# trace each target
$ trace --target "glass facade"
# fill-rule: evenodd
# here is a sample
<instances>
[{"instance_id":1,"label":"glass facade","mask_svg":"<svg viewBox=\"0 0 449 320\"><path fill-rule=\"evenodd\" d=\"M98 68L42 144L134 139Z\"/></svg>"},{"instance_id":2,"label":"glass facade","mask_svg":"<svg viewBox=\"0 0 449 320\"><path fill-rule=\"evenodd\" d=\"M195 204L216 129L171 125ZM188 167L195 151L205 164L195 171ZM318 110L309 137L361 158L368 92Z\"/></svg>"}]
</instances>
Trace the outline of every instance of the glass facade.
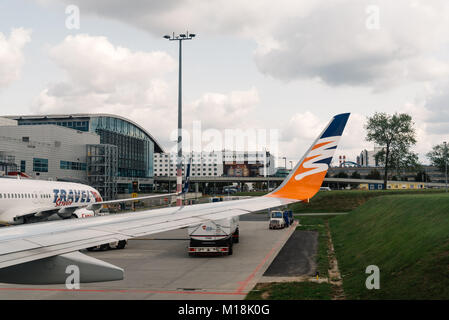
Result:
<instances>
[{"instance_id":1,"label":"glass facade","mask_svg":"<svg viewBox=\"0 0 449 320\"><path fill-rule=\"evenodd\" d=\"M36 172L48 172L48 159L37 158L33 158L33 171Z\"/></svg>"},{"instance_id":2,"label":"glass facade","mask_svg":"<svg viewBox=\"0 0 449 320\"><path fill-rule=\"evenodd\" d=\"M50 124L62 126L85 132L89 131L89 123L88 119L82 119L84 120L77 119L60 121L52 120L45 120L37 121L33 119L21 119L17 121L19 125L46 125Z\"/></svg>"},{"instance_id":3,"label":"glass facade","mask_svg":"<svg viewBox=\"0 0 449 320\"><path fill-rule=\"evenodd\" d=\"M129 121L116 117L105 115L69 115L62 117L34 117L16 118L19 125L41 125L50 124L62 126L81 131L97 133L99 135L101 144L111 144L118 147L118 177L149 178L153 177L153 156L155 148L155 144L152 138L140 128ZM80 167L76 164L73 166L71 162L61 161L60 169L85 170L85 164L79 164L83 165L83 169L71 169ZM157 146L158 150L161 147Z\"/></svg>"},{"instance_id":4,"label":"glass facade","mask_svg":"<svg viewBox=\"0 0 449 320\"><path fill-rule=\"evenodd\" d=\"M60 169L73 170L86 170L86 163L75 162L67 161L60 161Z\"/></svg>"},{"instance_id":5,"label":"glass facade","mask_svg":"<svg viewBox=\"0 0 449 320\"><path fill-rule=\"evenodd\" d=\"M118 177L127 177L146 178L153 177L153 163L154 143L147 134L139 128L131 123L122 119L103 116L92 117L90 123L90 130L100 135L100 143L116 145L118 148Z\"/></svg>"}]
</instances>

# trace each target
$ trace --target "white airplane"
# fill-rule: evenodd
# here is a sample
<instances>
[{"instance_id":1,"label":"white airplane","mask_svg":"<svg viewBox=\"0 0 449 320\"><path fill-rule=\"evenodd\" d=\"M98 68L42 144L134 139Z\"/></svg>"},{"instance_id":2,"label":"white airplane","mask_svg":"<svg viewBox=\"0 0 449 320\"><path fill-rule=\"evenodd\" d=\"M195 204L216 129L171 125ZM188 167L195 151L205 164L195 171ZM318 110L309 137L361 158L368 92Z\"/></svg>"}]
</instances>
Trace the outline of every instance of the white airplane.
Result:
<instances>
[{"instance_id":1,"label":"white airplane","mask_svg":"<svg viewBox=\"0 0 449 320\"><path fill-rule=\"evenodd\" d=\"M175 195L176 193L152 195L143 197L104 201L98 191L94 188L87 185L77 183L24 179L0 178L0 225L18 224L42 221L55 214L64 219L69 218L81 218L94 216L103 205L162 197Z\"/></svg>"},{"instance_id":2,"label":"white airplane","mask_svg":"<svg viewBox=\"0 0 449 320\"><path fill-rule=\"evenodd\" d=\"M350 114L346 113L334 117L279 187L265 196L241 200L218 202L179 207L164 208L116 215L103 216L86 219L72 219L0 228L0 282L27 284L50 284L65 283L67 277L66 268L71 265L77 265L80 271L80 282L97 282L123 279L124 269L85 255L77 251L85 248L199 224L206 220L216 220L265 210L303 201L307 201L319 191ZM48 199L52 204L57 194L48 189L36 193L54 197ZM67 188L65 201L67 202ZM58 197L62 196L58 190Z\"/></svg>"}]
</instances>

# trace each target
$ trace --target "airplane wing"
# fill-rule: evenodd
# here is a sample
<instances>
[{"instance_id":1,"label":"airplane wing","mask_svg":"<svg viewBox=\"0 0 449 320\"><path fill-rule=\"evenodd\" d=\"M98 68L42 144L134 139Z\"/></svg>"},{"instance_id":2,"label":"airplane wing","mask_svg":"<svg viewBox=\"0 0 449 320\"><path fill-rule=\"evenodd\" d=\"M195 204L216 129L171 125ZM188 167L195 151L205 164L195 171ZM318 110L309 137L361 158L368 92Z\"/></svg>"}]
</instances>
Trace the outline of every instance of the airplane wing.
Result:
<instances>
[{"instance_id":1,"label":"airplane wing","mask_svg":"<svg viewBox=\"0 0 449 320\"><path fill-rule=\"evenodd\" d=\"M108 216L48 222L1 228L0 233L0 282L38 284L64 283L67 276L65 267L69 265L80 266L81 282L116 280L123 279L123 270L117 267L76 252L79 250L102 244L160 232L198 224L206 220L215 220L283 206L312 198L319 190L347 121L350 114L340 114L333 118L289 175L277 189L264 196L240 200L192 205L190 206L165 208Z\"/></svg>"}]
</instances>

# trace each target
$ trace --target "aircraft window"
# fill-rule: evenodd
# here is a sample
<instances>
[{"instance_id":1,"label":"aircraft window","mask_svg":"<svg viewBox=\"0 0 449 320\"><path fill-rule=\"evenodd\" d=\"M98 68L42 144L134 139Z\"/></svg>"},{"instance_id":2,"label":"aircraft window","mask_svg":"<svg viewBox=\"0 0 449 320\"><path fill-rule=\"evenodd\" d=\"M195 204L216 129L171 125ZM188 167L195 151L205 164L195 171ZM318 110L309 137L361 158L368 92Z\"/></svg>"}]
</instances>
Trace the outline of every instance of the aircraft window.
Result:
<instances>
[{"instance_id":1,"label":"aircraft window","mask_svg":"<svg viewBox=\"0 0 449 320\"><path fill-rule=\"evenodd\" d=\"M2 194L0 194L0 200L2 198Z\"/></svg>"}]
</instances>

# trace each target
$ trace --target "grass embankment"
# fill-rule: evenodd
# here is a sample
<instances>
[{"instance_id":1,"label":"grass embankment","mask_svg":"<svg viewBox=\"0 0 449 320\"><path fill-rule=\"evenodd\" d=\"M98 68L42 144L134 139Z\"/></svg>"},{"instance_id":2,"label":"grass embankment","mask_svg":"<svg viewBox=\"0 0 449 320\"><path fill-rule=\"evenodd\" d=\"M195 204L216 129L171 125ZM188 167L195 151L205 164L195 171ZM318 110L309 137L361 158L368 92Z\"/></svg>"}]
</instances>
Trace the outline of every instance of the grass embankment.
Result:
<instances>
[{"instance_id":1,"label":"grass embankment","mask_svg":"<svg viewBox=\"0 0 449 320\"><path fill-rule=\"evenodd\" d=\"M343 287L347 298L352 299L449 299L449 196L445 194L415 194L413 195L395 195L371 199L362 206L347 215L335 217L329 221L340 270L343 277ZM377 265L380 270L380 290L368 290L365 286L365 282L368 276L365 271L368 265Z\"/></svg>"},{"instance_id":2,"label":"grass embankment","mask_svg":"<svg viewBox=\"0 0 449 320\"><path fill-rule=\"evenodd\" d=\"M323 213L346 212L352 211L363 204L370 199L381 196L390 195L415 194L427 194L442 193L442 190L430 190L422 189L420 190L369 190L344 190L322 191L318 192L310 201L309 203L297 203L290 206L291 209L296 213Z\"/></svg>"},{"instance_id":3,"label":"grass embankment","mask_svg":"<svg viewBox=\"0 0 449 320\"><path fill-rule=\"evenodd\" d=\"M285 283L258 283L245 299L249 300L330 300L334 289L332 284L326 283L302 282L287 282ZM330 217L325 216L321 217L296 217L299 221L301 225L296 228L298 230L306 230L317 231L319 235L318 251L316 255L315 259L320 277L327 277L329 265L327 245L328 236L326 232L325 221Z\"/></svg>"},{"instance_id":4,"label":"grass embankment","mask_svg":"<svg viewBox=\"0 0 449 320\"><path fill-rule=\"evenodd\" d=\"M324 213L347 212L352 211L370 199L381 196L388 195L417 194L430 194L443 193L445 190L431 189L419 189L415 190L343 190L321 191L316 194L308 203L303 202L294 204L288 207L296 213ZM233 195L244 196L264 196L267 192L260 191L262 192L242 192L236 193Z\"/></svg>"}]
</instances>

